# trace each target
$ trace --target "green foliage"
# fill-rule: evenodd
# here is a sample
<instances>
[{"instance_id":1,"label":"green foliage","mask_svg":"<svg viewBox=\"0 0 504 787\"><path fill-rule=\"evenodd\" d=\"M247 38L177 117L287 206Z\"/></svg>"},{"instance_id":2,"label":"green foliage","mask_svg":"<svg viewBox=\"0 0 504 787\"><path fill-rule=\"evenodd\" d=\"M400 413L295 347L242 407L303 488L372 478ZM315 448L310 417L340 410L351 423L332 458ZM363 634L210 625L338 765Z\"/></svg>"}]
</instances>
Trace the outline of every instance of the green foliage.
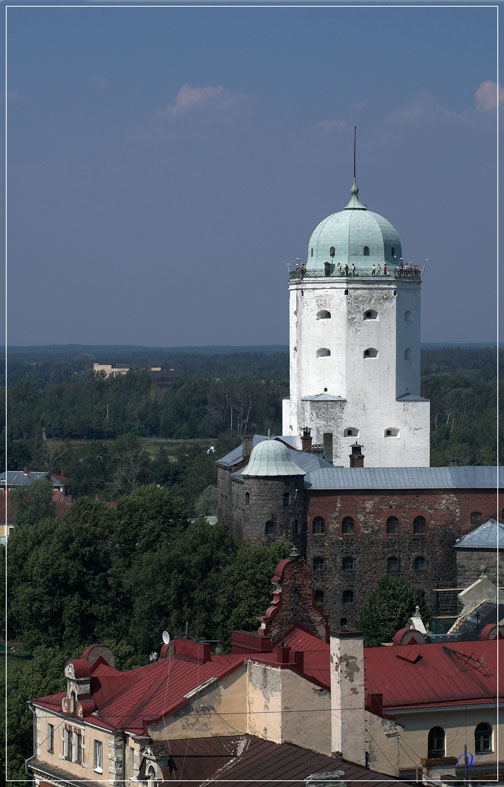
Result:
<instances>
[{"instance_id":1,"label":"green foliage","mask_svg":"<svg viewBox=\"0 0 504 787\"><path fill-rule=\"evenodd\" d=\"M195 504L195 512L196 516L213 516L217 515L219 494L217 486L208 485L198 497Z\"/></svg>"},{"instance_id":2,"label":"green foliage","mask_svg":"<svg viewBox=\"0 0 504 787\"><path fill-rule=\"evenodd\" d=\"M380 579L377 588L369 596L358 619L358 626L364 635L364 643L366 647L376 646L384 642L390 642L397 631L406 625L407 621L414 614L415 606L419 605L422 618L425 624L430 620L430 612L422 595L421 591L408 585L404 579L384 577Z\"/></svg>"},{"instance_id":3,"label":"green foliage","mask_svg":"<svg viewBox=\"0 0 504 787\"><path fill-rule=\"evenodd\" d=\"M47 479L43 479L35 481L31 485L19 487L11 492L11 499L16 511L15 518L15 524L16 528L21 528L27 525L35 525L44 518L54 519L55 515L55 505L52 500L53 488L51 480Z\"/></svg>"}]
</instances>

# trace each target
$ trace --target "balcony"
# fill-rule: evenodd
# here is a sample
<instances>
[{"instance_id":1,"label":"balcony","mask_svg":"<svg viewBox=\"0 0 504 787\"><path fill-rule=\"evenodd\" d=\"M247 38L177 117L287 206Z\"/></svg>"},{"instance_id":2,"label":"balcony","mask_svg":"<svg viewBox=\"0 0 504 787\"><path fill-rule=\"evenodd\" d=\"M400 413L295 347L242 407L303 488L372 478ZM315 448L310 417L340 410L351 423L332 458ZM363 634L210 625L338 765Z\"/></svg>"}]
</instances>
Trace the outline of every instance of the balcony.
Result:
<instances>
[{"instance_id":1,"label":"balcony","mask_svg":"<svg viewBox=\"0 0 504 787\"><path fill-rule=\"evenodd\" d=\"M303 279L324 278L340 278L347 279L362 278L383 279L387 281L401 279L413 279L417 281L421 281L421 270L416 266L396 266L385 271L371 268L362 268L356 269L354 273L350 268L346 271L345 268L338 269L334 264L328 264L325 271L311 269L306 269L305 266L300 266L294 271L289 271L289 280L294 281Z\"/></svg>"}]
</instances>

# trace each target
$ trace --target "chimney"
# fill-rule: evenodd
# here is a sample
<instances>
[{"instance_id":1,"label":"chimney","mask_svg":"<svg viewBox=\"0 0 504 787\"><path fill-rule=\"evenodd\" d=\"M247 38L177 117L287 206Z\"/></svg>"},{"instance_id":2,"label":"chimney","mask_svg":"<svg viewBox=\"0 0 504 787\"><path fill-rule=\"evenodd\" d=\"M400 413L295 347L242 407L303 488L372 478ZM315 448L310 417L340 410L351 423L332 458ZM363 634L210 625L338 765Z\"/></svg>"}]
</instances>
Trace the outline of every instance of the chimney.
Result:
<instances>
[{"instance_id":1,"label":"chimney","mask_svg":"<svg viewBox=\"0 0 504 787\"><path fill-rule=\"evenodd\" d=\"M331 748L333 753L339 752L342 757L362 765L366 765L365 746L365 702L363 636L360 632L347 630L331 633L330 641L331 718Z\"/></svg>"},{"instance_id":2,"label":"chimney","mask_svg":"<svg viewBox=\"0 0 504 787\"><path fill-rule=\"evenodd\" d=\"M357 443L351 445L352 452L350 455L350 468L364 468L364 456L362 453L362 446Z\"/></svg>"},{"instance_id":3,"label":"chimney","mask_svg":"<svg viewBox=\"0 0 504 787\"><path fill-rule=\"evenodd\" d=\"M25 465L25 467L23 467L23 472L26 477L28 474L28 469Z\"/></svg>"},{"instance_id":4,"label":"chimney","mask_svg":"<svg viewBox=\"0 0 504 787\"><path fill-rule=\"evenodd\" d=\"M308 427L304 427L301 438L302 444L302 451L311 452L312 444L311 429Z\"/></svg>"},{"instance_id":5,"label":"chimney","mask_svg":"<svg viewBox=\"0 0 504 787\"><path fill-rule=\"evenodd\" d=\"M252 448L252 435L242 435L243 455L243 459L248 460L250 456Z\"/></svg>"}]
</instances>

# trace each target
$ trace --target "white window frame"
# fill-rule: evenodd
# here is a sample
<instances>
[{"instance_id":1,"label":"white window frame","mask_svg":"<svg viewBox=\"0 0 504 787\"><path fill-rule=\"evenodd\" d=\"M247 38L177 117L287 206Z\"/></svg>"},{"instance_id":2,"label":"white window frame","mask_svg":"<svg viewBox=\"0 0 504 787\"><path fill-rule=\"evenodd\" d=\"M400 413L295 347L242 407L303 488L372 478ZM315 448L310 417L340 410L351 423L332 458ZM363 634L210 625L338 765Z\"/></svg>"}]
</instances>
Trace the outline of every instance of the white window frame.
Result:
<instances>
[{"instance_id":1,"label":"white window frame","mask_svg":"<svg viewBox=\"0 0 504 787\"><path fill-rule=\"evenodd\" d=\"M99 773L103 773L103 744L101 740L94 739L93 750L93 770Z\"/></svg>"}]
</instances>

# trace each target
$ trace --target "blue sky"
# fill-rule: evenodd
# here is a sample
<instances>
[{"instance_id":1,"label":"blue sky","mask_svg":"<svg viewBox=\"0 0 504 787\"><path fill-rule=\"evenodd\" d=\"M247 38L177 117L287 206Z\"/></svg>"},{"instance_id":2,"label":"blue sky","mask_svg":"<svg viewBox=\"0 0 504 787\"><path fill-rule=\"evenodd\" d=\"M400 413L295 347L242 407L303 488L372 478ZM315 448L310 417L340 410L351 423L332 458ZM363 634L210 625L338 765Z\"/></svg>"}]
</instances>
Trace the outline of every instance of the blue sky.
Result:
<instances>
[{"instance_id":1,"label":"blue sky","mask_svg":"<svg viewBox=\"0 0 504 787\"><path fill-rule=\"evenodd\" d=\"M352 180L353 125L358 126L358 180L362 202L394 223L400 234L405 258L422 265L428 257L422 296L423 341L493 341L496 329L496 8L263 7L247 8L102 7L18 8L8 6L8 179L9 345L63 343L177 346L212 344L280 344L288 341L286 264L305 257L310 234L321 219L345 206Z\"/></svg>"}]
</instances>

